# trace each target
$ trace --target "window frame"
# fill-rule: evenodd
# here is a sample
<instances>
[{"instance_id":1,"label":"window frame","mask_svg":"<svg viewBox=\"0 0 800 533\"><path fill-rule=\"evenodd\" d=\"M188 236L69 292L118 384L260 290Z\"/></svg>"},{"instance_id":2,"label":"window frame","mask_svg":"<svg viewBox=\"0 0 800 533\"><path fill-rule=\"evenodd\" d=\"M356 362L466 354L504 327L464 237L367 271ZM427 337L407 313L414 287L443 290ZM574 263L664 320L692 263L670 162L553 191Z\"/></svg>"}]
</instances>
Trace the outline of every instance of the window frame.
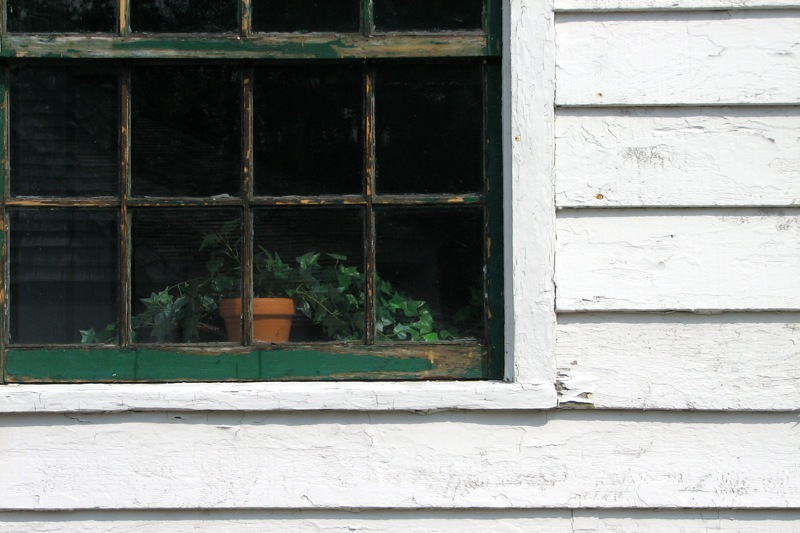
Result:
<instances>
[{"instance_id":1,"label":"window frame","mask_svg":"<svg viewBox=\"0 0 800 533\"><path fill-rule=\"evenodd\" d=\"M503 80L503 182L505 283L505 360L502 380L424 382L265 382L150 384L5 385L0 390L0 412L42 410L112 411L138 409L216 409L227 410L314 409L419 410L452 408L483 409L545 408L555 406L555 324L553 274L554 269L553 126L554 77L553 22L552 0L522 7L519 2L503 2ZM533 64L543 68L530 69Z\"/></svg>"}]
</instances>

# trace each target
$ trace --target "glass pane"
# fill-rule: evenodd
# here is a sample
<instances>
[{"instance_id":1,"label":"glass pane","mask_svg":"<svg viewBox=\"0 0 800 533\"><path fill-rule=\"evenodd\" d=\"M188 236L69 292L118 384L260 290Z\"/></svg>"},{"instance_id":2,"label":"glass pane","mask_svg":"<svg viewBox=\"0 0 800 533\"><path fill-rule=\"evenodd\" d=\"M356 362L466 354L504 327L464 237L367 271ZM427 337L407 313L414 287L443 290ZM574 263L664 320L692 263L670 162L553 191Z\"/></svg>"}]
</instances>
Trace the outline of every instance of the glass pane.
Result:
<instances>
[{"instance_id":1,"label":"glass pane","mask_svg":"<svg viewBox=\"0 0 800 533\"><path fill-rule=\"evenodd\" d=\"M264 208L255 211L254 293L256 297L275 296L293 298L298 311L292 324L290 341L358 340L362 338L365 326L364 311L364 279L363 210L359 208Z\"/></svg>"},{"instance_id":2,"label":"glass pane","mask_svg":"<svg viewBox=\"0 0 800 533\"><path fill-rule=\"evenodd\" d=\"M376 210L376 268L378 277L376 310L377 340L446 340L452 338L483 338L483 277L484 255L483 210L479 208L417 208L382 208Z\"/></svg>"},{"instance_id":3,"label":"glass pane","mask_svg":"<svg viewBox=\"0 0 800 533\"><path fill-rule=\"evenodd\" d=\"M131 6L131 29L135 32L164 32L175 33L198 32L234 32L238 30L238 0L130 0Z\"/></svg>"},{"instance_id":4,"label":"glass pane","mask_svg":"<svg viewBox=\"0 0 800 533\"><path fill-rule=\"evenodd\" d=\"M110 210L90 209L18 209L10 213L10 313L11 341L18 344L77 343L82 340L81 330L106 331L105 340L116 341L116 324L118 316L118 226L116 213Z\"/></svg>"},{"instance_id":5,"label":"glass pane","mask_svg":"<svg viewBox=\"0 0 800 533\"><path fill-rule=\"evenodd\" d=\"M10 177L12 194L19 195L61 196L114 195L118 190L118 156L119 152L118 123L119 110L116 67L111 65L71 66L19 66L11 69L10 120Z\"/></svg>"},{"instance_id":6,"label":"glass pane","mask_svg":"<svg viewBox=\"0 0 800 533\"><path fill-rule=\"evenodd\" d=\"M435 31L480 29L482 25L482 0L375 0L374 11L375 26L378 31Z\"/></svg>"},{"instance_id":7,"label":"glass pane","mask_svg":"<svg viewBox=\"0 0 800 533\"><path fill-rule=\"evenodd\" d=\"M133 295L132 324L135 342L214 342L228 340L218 308L221 297L239 296L241 288L241 218L238 210L230 209L134 209L132 222L133 264L132 291Z\"/></svg>"},{"instance_id":8,"label":"glass pane","mask_svg":"<svg viewBox=\"0 0 800 533\"><path fill-rule=\"evenodd\" d=\"M80 32L114 32L116 28L116 0L7 0L7 19L8 31L13 32L43 33Z\"/></svg>"},{"instance_id":9,"label":"glass pane","mask_svg":"<svg viewBox=\"0 0 800 533\"><path fill-rule=\"evenodd\" d=\"M379 64L376 76L375 93L376 119L376 156L377 166L376 189L379 194L414 193L453 193L476 192L482 189L483 144L482 139L482 84L480 63L407 64Z\"/></svg>"},{"instance_id":10,"label":"glass pane","mask_svg":"<svg viewBox=\"0 0 800 533\"><path fill-rule=\"evenodd\" d=\"M132 190L135 195L160 196L186 196L207 197L225 194L236 195L240 191L241 160L241 69L228 65L181 65L177 66L137 66L132 72Z\"/></svg>"},{"instance_id":11,"label":"glass pane","mask_svg":"<svg viewBox=\"0 0 800 533\"><path fill-rule=\"evenodd\" d=\"M360 19L359 0L253 0L252 15L254 32L358 32L360 27Z\"/></svg>"},{"instance_id":12,"label":"glass pane","mask_svg":"<svg viewBox=\"0 0 800 533\"><path fill-rule=\"evenodd\" d=\"M254 174L255 192L259 195L306 195L360 193L362 188L363 146L363 95L362 70L360 64L322 65L274 66L258 68L255 73L254 96Z\"/></svg>"}]
</instances>

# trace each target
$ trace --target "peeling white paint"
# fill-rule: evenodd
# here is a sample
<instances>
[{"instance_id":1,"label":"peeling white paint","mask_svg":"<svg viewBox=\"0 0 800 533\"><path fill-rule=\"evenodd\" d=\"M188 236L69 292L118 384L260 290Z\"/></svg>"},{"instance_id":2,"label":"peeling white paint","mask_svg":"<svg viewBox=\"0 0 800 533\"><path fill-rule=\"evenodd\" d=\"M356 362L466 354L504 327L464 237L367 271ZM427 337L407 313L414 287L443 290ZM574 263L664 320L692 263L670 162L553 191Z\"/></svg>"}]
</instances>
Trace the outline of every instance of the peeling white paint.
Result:
<instances>
[{"instance_id":1,"label":"peeling white paint","mask_svg":"<svg viewBox=\"0 0 800 533\"><path fill-rule=\"evenodd\" d=\"M626 207L785 206L800 205L800 106L789 107L689 108L642 108L560 109L556 118L557 168L557 202L559 207L601 208L606 207Z\"/></svg>"},{"instance_id":2,"label":"peeling white paint","mask_svg":"<svg viewBox=\"0 0 800 533\"><path fill-rule=\"evenodd\" d=\"M800 508L800 467L797 462L800 433L795 413L699 413L574 411L570 412L453 412L419 415L404 413L167 413L85 414L76 419L55 415L0 418L1 510L139 509L351 509L426 508L451 509L526 508Z\"/></svg>"},{"instance_id":3,"label":"peeling white paint","mask_svg":"<svg viewBox=\"0 0 800 533\"><path fill-rule=\"evenodd\" d=\"M800 532L800 429L796 413L799 402L800 224L798 104L800 100L800 2L780 0L508 0L505 60L506 239L507 383L307 383L3 386L0 394L0 530L5 532L306 531L459 531L647 532L699 531L773 533Z\"/></svg>"},{"instance_id":4,"label":"peeling white paint","mask_svg":"<svg viewBox=\"0 0 800 533\"><path fill-rule=\"evenodd\" d=\"M563 106L647 105L799 104L800 100L800 19L796 11L747 11L739 12L625 13L589 14L564 14L557 18L557 104Z\"/></svg>"},{"instance_id":5,"label":"peeling white paint","mask_svg":"<svg viewBox=\"0 0 800 533\"><path fill-rule=\"evenodd\" d=\"M561 311L649 311L800 310L800 208L785 209L651 210L600 211L588 210L561 212L557 224L557 253L556 258L557 308Z\"/></svg>"},{"instance_id":6,"label":"peeling white paint","mask_svg":"<svg viewBox=\"0 0 800 533\"><path fill-rule=\"evenodd\" d=\"M559 363L560 403L590 403L594 408L617 409L708 409L738 411L800 410L800 313L767 314L762 313L701 316L682 313L663 315L650 314L646 315L607 313L562 315L558 328L557 354Z\"/></svg>"}]
</instances>

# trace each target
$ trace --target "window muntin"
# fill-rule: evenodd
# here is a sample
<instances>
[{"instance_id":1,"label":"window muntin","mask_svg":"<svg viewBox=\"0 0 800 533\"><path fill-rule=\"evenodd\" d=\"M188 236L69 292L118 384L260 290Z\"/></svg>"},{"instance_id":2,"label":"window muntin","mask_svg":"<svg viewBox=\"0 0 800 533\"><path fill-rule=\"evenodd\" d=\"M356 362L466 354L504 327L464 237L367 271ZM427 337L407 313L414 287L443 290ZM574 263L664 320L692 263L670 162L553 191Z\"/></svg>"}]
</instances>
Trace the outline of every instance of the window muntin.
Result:
<instances>
[{"instance_id":1,"label":"window muntin","mask_svg":"<svg viewBox=\"0 0 800 533\"><path fill-rule=\"evenodd\" d=\"M256 54L246 46L253 44L267 48L274 46L273 42L268 43L248 28L250 12L241 17L242 33L248 38L239 50L223 50L214 37L194 36L182 52L165 52L178 41L168 35L140 42L141 50L134 52L117 50L104 54L118 59L112 63L118 77L120 147L118 151L121 190L104 198L86 196L81 192L57 191L46 199L31 200L42 208L82 208L102 206L120 215L120 239L119 248L121 293L118 341L110 343L122 345L123 352L134 354L134 380L163 379L278 379L355 378L474 377L495 377L499 359L495 354L490 357L491 345L499 345L496 333L502 317L502 306L498 288L499 258L492 259L489 237L497 244L502 236L499 232L499 178L496 186L488 187L483 182L489 178L489 169L498 167L497 127L499 107L497 84L499 66L491 50L491 40L487 34L480 35L483 50L476 54L473 42L478 42L473 34L452 33L436 39L441 44L421 43L416 35L401 36L380 48L371 38L369 30L362 31L360 50L369 50L367 59L343 61L324 61L328 52L323 50L317 57L299 58L292 47L294 35L286 35L284 48ZM304 212L308 218L320 218L317 227L351 228L346 231L349 253L341 254L343 239L329 239L335 255L345 255L352 266L360 266L363 273L377 272L378 277L364 276L364 294L373 294L381 288L381 268L392 271L413 271L391 247L407 245L398 234L411 231L419 233L420 242L426 241L423 252L432 260L454 254L447 248L472 250L467 271L472 273L464 276L448 276L446 268L437 267L441 282L453 282L447 278L468 279L469 289L459 290L462 305L476 292L484 300L478 313L479 319L472 318L472 325L448 341L432 345L420 344L416 347L403 347L388 343L379 335L376 297L364 297L365 327L363 338L355 341L358 348L313 344L311 353L337 353L341 362L346 354L363 358L353 367L338 367L327 360L316 367L299 371L247 374L237 370L229 375L197 373L200 359L187 359L187 365L195 367L172 376L157 362L151 370L148 366L154 358L143 346L143 341L132 328L142 286L141 265L137 255L147 241L138 238L144 221L149 221L155 235L160 227L166 230L187 218L216 218L217 223L226 218L240 219L241 239L239 244L249 257L266 240L272 246L278 246L268 229L273 220L289 220L295 234L305 233L307 240L319 242L320 236L315 234L314 224L300 223ZM408 165L407 177L422 174L436 166L437 152L450 157L454 166L466 161L464 167L472 170L457 173L458 177L431 180L418 178L412 184L403 184L402 172L394 172L398 177L390 181L387 176L385 191L381 190L381 170L391 178L392 165L381 165L383 154L390 154L396 145L391 143L380 144L378 135L402 131L402 106L423 108L426 101L435 101L453 99L469 110L466 118L456 115L451 116L457 128L432 127L419 133L434 148L427 151L428 164ZM323 75L314 76L309 71L318 67L321 74L327 70L348 72L340 83L333 75L334 98L326 91L339 124L311 139L303 139L303 128L291 129L297 109L291 109L291 103L282 104L286 112L276 114L269 104L259 103L262 98L268 102L275 98L290 102L294 92L305 92L313 99L313 87L326 83ZM222 90L218 107L193 119L200 120L201 127L183 126L184 137L192 137L192 143L182 143L179 135L164 135L164 140L178 145L172 156L180 162L171 161L167 151L159 158L159 150L146 150L158 135L142 135L136 132L143 125L142 116L157 117L161 114L171 117L168 121L173 129L178 117L191 115L193 103L183 106L189 100L187 87L227 83L239 90ZM297 160L304 152L298 144L320 145L319 138L345 140L343 146L357 145L359 149L357 156L351 154L341 166L345 169L331 190L325 190L323 177L312 173L320 164L306 164L306 171L298 171L295 179L280 181L280 174L292 166L285 161ZM284 357L288 360L300 347L283 346L278 350L254 341L249 317L242 322L245 353L240 348L217 345L212 346L184 334L169 340L161 338L166 343L191 341L204 355L204 362L234 360L237 368L248 361L258 361L258 367L266 365L266 361ZM200 156L186 155L192 150L203 152L211 143L227 135L228 139L236 138L239 144L223 143L228 149L218 147L210 152L230 156L236 151L239 158L235 186L219 187L218 180L206 180L209 185L203 185L204 172L211 164L196 165ZM27 69L35 62L21 59L14 49L26 41L33 49L50 47L34 36L4 36L10 68ZM148 85L147 73L152 74L151 91L174 101L169 105L144 112L137 108L139 100L146 103L147 99L137 100L137 91ZM270 73L276 72L295 76L297 90L284 90L282 95L259 89L267 86L266 82L259 86L259 79L268 80ZM252 297L254 266L245 261L240 282L247 308ZM12 349L8 351L7 379L19 374L14 365L27 353L29 362L34 359L32 349ZM275 150L269 139L261 142L263 150L259 156L259 135L263 135L268 127L274 125L273 138L296 137L287 141L286 150ZM111 346L89 350L83 345L79 351L69 355L78 362L97 359L97 352L114 353ZM13 193L13 186L4 208L13 221L14 212L22 209L27 199ZM403 86L412 95L409 99L412 104L394 104L388 96L382 101L381 92L391 92L393 85L401 86L395 91L398 98L403 96ZM315 156L327 167L337 167L340 149L334 148ZM224 62L198 60L193 49L206 46ZM181 253L187 256L197 252L195 238L176 238L186 248ZM469 227L468 231L456 232L457 237L448 236L435 222L437 215L447 228ZM202 133L213 129L220 119L219 115L226 117L226 126L219 127L220 135L209 135L203 140ZM152 164L157 168L159 160L170 168L163 172L143 170L143 165ZM453 300L453 295L428 292L430 301ZM153 73L179 72L173 76L193 78L190 82L172 81L170 76L153 75ZM346 224L337 220L345 213L357 213L357 222ZM435 122L449 121L446 113L427 110L426 114L435 116ZM177 357L186 355L185 349L170 344L169 353ZM314 97L319 112L311 116L325 115L327 104ZM406 145L421 152L425 144L409 144L411 135L406 132ZM224 76L206 76L205 83L199 72L225 72ZM241 111L238 129L229 125L237 122L233 107ZM455 74L455 82L446 76L435 76L442 71ZM470 50L479 57L456 59ZM386 58L400 54L392 50L403 50L404 60ZM435 276L429 274L421 285L430 286ZM386 125L381 129L381 111L385 106ZM181 161L191 169L181 176ZM15 92L13 81L7 87L12 99ZM280 188L287 182L301 184L296 187ZM312 342L316 339L310 334L300 342ZM306 242L306 249L325 245ZM120 23L123 37L126 31L124 17ZM290 61L275 61L272 55L278 55ZM14 231L12 227L10 248L14 248ZM430 251L432 247L445 250L435 254ZM198 185L191 184L192 175L198 178ZM370 9L359 14L369 19ZM82 54L71 47L70 53L77 56ZM452 157L451 151L459 153L464 157ZM391 234L392 227L405 228ZM192 224L182 224L187 233ZM288 248L303 248L302 242ZM393 181L400 184L394 189L389 185ZM367 22L362 27L371 28L373 23ZM14 124L13 106L9 114ZM397 158L398 168L403 163L402 158ZM462 142L462 129L468 142ZM281 156L285 158L282 168L279 163ZM12 335L10 346L17 345ZM15 166L12 150L11 169ZM145 59L156 55L160 60ZM495 144L488 143L494 134ZM323 220L334 215L328 224ZM426 81L424 72L431 73ZM356 168L355 161L361 162L360 167ZM259 108L265 109L260 118ZM204 213L194 217L193 212ZM273 175L268 174L271 164ZM393 104L397 109L391 113ZM417 123L424 125L424 119Z\"/></svg>"}]
</instances>

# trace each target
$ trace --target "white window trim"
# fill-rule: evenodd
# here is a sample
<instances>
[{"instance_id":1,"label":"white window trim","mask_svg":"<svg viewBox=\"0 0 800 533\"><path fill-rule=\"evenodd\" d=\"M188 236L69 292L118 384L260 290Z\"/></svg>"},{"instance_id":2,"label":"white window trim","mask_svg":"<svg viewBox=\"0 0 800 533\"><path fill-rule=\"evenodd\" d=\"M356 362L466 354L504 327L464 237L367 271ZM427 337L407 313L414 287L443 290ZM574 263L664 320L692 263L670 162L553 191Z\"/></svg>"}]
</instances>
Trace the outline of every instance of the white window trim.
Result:
<instances>
[{"instance_id":1,"label":"white window trim","mask_svg":"<svg viewBox=\"0 0 800 533\"><path fill-rule=\"evenodd\" d=\"M554 88L555 66L553 0L507 0L504 4L504 169L505 307L505 381L445 382L279 382L142 384L0 385L0 413L161 411L386 410L432 411L450 409L542 409L556 407L554 250L555 246L554 158Z\"/></svg>"}]
</instances>

